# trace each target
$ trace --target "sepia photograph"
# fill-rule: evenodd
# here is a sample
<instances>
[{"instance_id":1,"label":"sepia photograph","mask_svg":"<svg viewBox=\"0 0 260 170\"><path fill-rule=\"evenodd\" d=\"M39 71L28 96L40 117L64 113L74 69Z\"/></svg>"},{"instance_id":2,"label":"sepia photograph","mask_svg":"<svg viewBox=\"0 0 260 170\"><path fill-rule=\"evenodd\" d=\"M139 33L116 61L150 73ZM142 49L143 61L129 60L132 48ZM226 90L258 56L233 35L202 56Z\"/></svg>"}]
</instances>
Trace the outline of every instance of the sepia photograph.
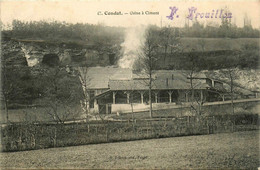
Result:
<instances>
[{"instance_id":1,"label":"sepia photograph","mask_svg":"<svg viewBox=\"0 0 260 170\"><path fill-rule=\"evenodd\" d=\"M208 0L180 0L176 1L148 0L65 0L1 0L0 7L1 44L0 49L0 128L0 169L259 169L260 165L259 121L260 109L260 0L226 0L222 1Z\"/></svg>"}]
</instances>

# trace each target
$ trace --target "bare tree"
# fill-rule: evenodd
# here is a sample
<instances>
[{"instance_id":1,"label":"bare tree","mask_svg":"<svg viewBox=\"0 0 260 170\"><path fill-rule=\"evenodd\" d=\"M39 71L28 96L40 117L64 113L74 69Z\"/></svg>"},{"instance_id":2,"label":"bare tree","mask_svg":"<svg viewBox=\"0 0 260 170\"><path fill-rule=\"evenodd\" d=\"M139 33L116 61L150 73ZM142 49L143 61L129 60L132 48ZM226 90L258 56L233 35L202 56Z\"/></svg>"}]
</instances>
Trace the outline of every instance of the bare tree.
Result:
<instances>
[{"instance_id":1,"label":"bare tree","mask_svg":"<svg viewBox=\"0 0 260 170\"><path fill-rule=\"evenodd\" d=\"M6 121L8 124L9 120L9 108L11 105L16 106L16 105L21 103L21 101L22 101L28 104L29 100L27 99L31 97L28 96L33 94L27 94L29 93L25 90L32 86L29 84L32 83L28 80L23 80L22 78L27 76L28 72L27 74L28 69L27 68L22 66L11 65L7 66L3 61L2 65L1 74L1 85L2 97L5 110L6 117Z\"/></svg>"},{"instance_id":2,"label":"bare tree","mask_svg":"<svg viewBox=\"0 0 260 170\"><path fill-rule=\"evenodd\" d=\"M158 42L159 38L158 37L158 29L157 31L156 27L149 27L146 31L145 37L145 41L142 46L142 50L139 54L139 60L137 60L139 67L144 73L148 78L148 82L146 81L149 88L149 106L150 104L149 111L150 116L152 119L152 88L153 76L152 76L156 67L156 62L158 59L158 46L159 48Z\"/></svg>"},{"instance_id":3,"label":"bare tree","mask_svg":"<svg viewBox=\"0 0 260 170\"><path fill-rule=\"evenodd\" d=\"M234 93L235 85L234 80L238 78L238 76L235 72L235 69L229 68L227 69L221 70L221 72L225 78L227 78L229 82L230 89L228 93L229 94L231 98L231 103L232 111L233 115L235 113L234 108Z\"/></svg>"},{"instance_id":4,"label":"bare tree","mask_svg":"<svg viewBox=\"0 0 260 170\"><path fill-rule=\"evenodd\" d=\"M234 100L233 102L234 98L234 81L235 75L232 69L228 69L228 74L227 74L229 78L230 82L230 88L231 102L232 112L234 115Z\"/></svg>"},{"instance_id":5,"label":"bare tree","mask_svg":"<svg viewBox=\"0 0 260 170\"><path fill-rule=\"evenodd\" d=\"M90 78L87 73L88 73L88 68L86 67L79 67L77 68L78 74L78 76L81 84L83 95L83 99L80 101L82 110L83 110L83 112L86 116L86 120L88 120L89 114L90 113L89 108L89 104L90 98L89 94L88 89L90 82Z\"/></svg>"},{"instance_id":6,"label":"bare tree","mask_svg":"<svg viewBox=\"0 0 260 170\"><path fill-rule=\"evenodd\" d=\"M169 47L171 55L173 52L180 51L179 47L180 45L179 37L178 36L175 29L174 28L166 27L165 27L160 30L160 38L159 47L162 47L164 50L163 61L164 65L166 64L166 60L168 52Z\"/></svg>"},{"instance_id":7,"label":"bare tree","mask_svg":"<svg viewBox=\"0 0 260 170\"><path fill-rule=\"evenodd\" d=\"M78 113L75 106L77 102L78 96L77 82L75 81L74 77L69 75L64 67L56 67L52 68L48 67L49 68L45 68L45 72L43 76L39 77L41 82L44 81L42 87L44 90L40 101L45 103L45 110L46 112L52 119L53 120L58 123L64 123L66 120L71 119L75 119L75 117Z\"/></svg>"},{"instance_id":8,"label":"bare tree","mask_svg":"<svg viewBox=\"0 0 260 170\"><path fill-rule=\"evenodd\" d=\"M190 106L191 110L195 111L196 115L199 116L201 115L201 113L203 102L203 100L204 99L193 96L195 95L195 91L197 84L198 86L198 81L196 75L197 74L199 70L198 65L198 57L195 52L196 51L192 50L189 55L188 58L189 56L188 62L189 60L189 68L190 68L188 72L187 71L187 76L189 80L190 88L187 93L191 93L191 104ZM194 81L195 79L196 81L196 82Z\"/></svg>"},{"instance_id":9,"label":"bare tree","mask_svg":"<svg viewBox=\"0 0 260 170\"><path fill-rule=\"evenodd\" d=\"M6 65L4 60L1 60L1 83L2 81L1 86L2 93L1 95L3 96L4 108L5 108L6 120L7 124L9 121L9 116L8 109L10 94L13 88L13 84L9 84L7 83L8 79L7 78L7 74L6 76L7 72ZM3 58L2 56L1 58Z\"/></svg>"},{"instance_id":10,"label":"bare tree","mask_svg":"<svg viewBox=\"0 0 260 170\"><path fill-rule=\"evenodd\" d=\"M163 47L164 49L163 63L165 64L165 60L166 62L168 48L170 44L170 39L172 35L171 34L171 30L169 28L165 27L161 29L160 34L161 43L160 41L160 47Z\"/></svg>"},{"instance_id":11,"label":"bare tree","mask_svg":"<svg viewBox=\"0 0 260 170\"><path fill-rule=\"evenodd\" d=\"M9 112L8 107L9 109L9 104L10 98L12 98L13 93L15 89L15 85L16 81L14 81L15 79L16 74L10 74L9 75L7 74L11 72L9 71L13 71L17 69L14 65L11 65L7 66L7 56L10 55L7 50L7 44L6 46L3 42L1 60L1 70L1 94L3 101L4 102L0 104L4 104L3 108L5 109L6 123L10 122L9 121ZM10 47L10 48L15 49L15 47L11 46ZM18 88L17 91L19 90Z\"/></svg>"},{"instance_id":12,"label":"bare tree","mask_svg":"<svg viewBox=\"0 0 260 170\"><path fill-rule=\"evenodd\" d=\"M135 91L137 88L136 89L136 84L131 83L130 89L128 89L125 93L127 96L127 101L128 99L127 103L129 103L131 107L132 120L134 120L134 103L133 105L134 99L134 95Z\"/></svg>"},{"instance_id":13,"label":"bare tree","mask_svg":"<svg viewBox=\"0 0 260 170\"><path fill-rule=\"evenodd\" d=\"M193 49L189 55L190 69L189 73L188 77L189 75L190 84L191 94L192 92L191 98L192 104L194 100L194 88L193 84L194 74L197 68L197 56L194 55L194 51Z\"/></svg>"}]
</instances>

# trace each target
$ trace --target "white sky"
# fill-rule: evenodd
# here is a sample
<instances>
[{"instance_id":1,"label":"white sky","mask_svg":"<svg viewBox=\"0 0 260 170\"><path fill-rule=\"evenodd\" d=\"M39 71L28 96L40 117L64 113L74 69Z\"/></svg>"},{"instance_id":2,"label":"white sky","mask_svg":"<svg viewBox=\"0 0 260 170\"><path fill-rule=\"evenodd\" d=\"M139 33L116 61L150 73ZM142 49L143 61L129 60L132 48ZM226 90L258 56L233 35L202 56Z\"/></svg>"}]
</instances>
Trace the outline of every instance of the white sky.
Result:
<instances>
[{"instance_id":1,"label":"white sky","mask_svg":"<svg viewBox=\"0 0 260 170\"><path fill-rule=\"evenodd\" d=\"M134 26L142 24L153 24L160 25L161 21L163 25L179 26L183 26L185 22L185 17L188 13L188 8L193 6L197 8L198 12L212 12L212 10L219 10L222 8L228 7L233 16L232 21L233 23L235 21L237 26L243 26L243 22L245 14L251 19L252 26L256 28L260 28L260 1L254 0L256 1L212 1L208 0L200 1L196 0L192 1L187 0L179 1L140 1L107 1L102 0L90 1L78 1L74 0L60 1L52 1L48 0L42 1L9 1L3 0L0 2L1 8L1 20L4 24L11 23L13 19L17 19L26 21L35 20L55 20L73 23L81 22L95 24L100 23L112 26L126 26L124 27ZM160 12L160 15L141 15L105 16L107 15L99 16L97 15L98 11L104 12L107 11L122 11L123 13L133 11L147 11ZM180 17L178 19L170 20L166 18L170 13L169 6L175 6L179 8L178 13ZM207 19L198 19L198 21L207 22L220 22L220 19L211 18Z\"/></svg>"}]
</instances>

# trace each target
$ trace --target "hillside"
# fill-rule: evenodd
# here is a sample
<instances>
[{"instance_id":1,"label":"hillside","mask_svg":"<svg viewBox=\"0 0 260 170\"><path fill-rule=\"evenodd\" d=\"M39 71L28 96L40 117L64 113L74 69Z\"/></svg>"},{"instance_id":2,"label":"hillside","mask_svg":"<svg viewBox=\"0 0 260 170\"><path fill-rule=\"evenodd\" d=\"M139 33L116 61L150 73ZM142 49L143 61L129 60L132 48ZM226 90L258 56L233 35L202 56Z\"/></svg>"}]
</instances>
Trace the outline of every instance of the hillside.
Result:
<instances>
[{"instance_id":1,"label":"hillside","mask_svg":"<svg viewBox=\"0 0 260 170\"><path fill-rule=\"evenodd\" d=\"M137 44L147 38L145 34L149 29L153 29L151 36L157 45L158 69L189 69L187 61L190 54L195 52L199 58L198 62L205 64L200 66L199 70L208 69L214 69L236 67L255 69L258 65L259 53L259 37L257 33L260 30L245 27L236 29L232 27L228 30L223 29L221 26L213 29L193 26L189 28L181 28L148 26L146 27L134 28L130 35L129 32L131 29L120 27L112 27L100 24L95 25L91 24L81 23L74 24L70 23L54 21L49 22L43 21L35 21L27 22L14 20L12 24L12 29L2 31L3 45L8 44L4 51L12 51L13 44L23 52L30 67L41 62L45 55L52 54L53 57L59 58L60 64L76 66L80 65L91 66L105 66L118 64L118 60L124 56L127 49L132 49L131 53L136 53L138 45ZM229 31L237 34L232 38L227 38L226 33L230 33ZM124 42L128 42L128 46L126 47ZM8 55L8 57L13 57L13 54ZM134 55L132 58L136 58Z\"/></svg>"},{"instance_id":2,"label":"hillside","mask_svg":"<svg viewBox=\"0 0 260 170\"><path fill-rule=\"evenodd\" d=\"M253 91L260 91L260 71L258 68L257 70L251 69L252 70L246 69L239 69L237 68L231 71L234 71L232 72L234 79L234 83L237 86ZM230 83L230 79L225 73L226 69L222 69L222 70L202 71L209 77L214 77L214 79L219 80L225 82L229 84Z\"/></svg>"},{"instance_id":3,"label":"hillside","mask_svg":"<svg viewBox=\"0 0 260 170\"><path fill-rule=\"evenodd\" d=\"M179 53L171 53L169 48L166 57L162 52L159 56L158 67L162 69L189 69L188 56L191 53L196 53L199 59L201 69L213 69L233 67L238 67L253 69L257 68L258 64L259 54L257 47L259 42L258 38L225 39L211 38L182 38L180 41L180 46L183 51ZM18 58L14 50L23 58L18 59L22 61L25 56L29 66L37 65L42 62L44 55L49 54L54 54L58 56L61 64L75 66L79 65L96 66L105 66L117 64L118 59L122 56L122 48L121 46L122 40L115 43L107 44L100 44L100 46L92 44L86 44L82 41L52 42L44 40L13 39L11 39L2 41L3 53L10 60L17 60L12 58ZM200 42L204 42L203 51ZM195 51L191 52L193 48Z\"/></svg>"},{"instance_id":4,"label":"hillside","mask_svg":"<svg viewBox=\"0 0 260 170\"><path fill-rule=\"evenodd\" d=\"M259 46L260 40L259 38L214 38L181 38L180 41L181 45L183 48L184 52L188 52L193 49L194 49L197 51L214 51L227 50L240 51L246 44Z\"/></svg>"}]
</instances>

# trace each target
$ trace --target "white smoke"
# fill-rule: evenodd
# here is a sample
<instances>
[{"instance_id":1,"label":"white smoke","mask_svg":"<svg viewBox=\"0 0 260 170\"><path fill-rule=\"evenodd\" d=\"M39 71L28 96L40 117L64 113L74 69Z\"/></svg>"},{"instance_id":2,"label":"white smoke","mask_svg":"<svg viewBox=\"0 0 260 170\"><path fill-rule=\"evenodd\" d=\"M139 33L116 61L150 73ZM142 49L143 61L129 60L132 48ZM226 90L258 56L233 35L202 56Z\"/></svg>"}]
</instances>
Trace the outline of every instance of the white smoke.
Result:
<instances>
[{"instance_id":1,"label":"white smoke","mask_svg":"<svg viewBox=\"0 0 260 170\"><path fill-rule=\"evenodd\" d=\"M142 44L144 43L145 37L144 39L145 29L146 29L145 26L139 26L130 28L126 29L125 40L121 45L123 51L123 55L122 58L119 59L118 63L119 67L124 68L128 68L132 69L135 61L137 60L139 55L142 50Z\"/></svg>"}]
</instances>

